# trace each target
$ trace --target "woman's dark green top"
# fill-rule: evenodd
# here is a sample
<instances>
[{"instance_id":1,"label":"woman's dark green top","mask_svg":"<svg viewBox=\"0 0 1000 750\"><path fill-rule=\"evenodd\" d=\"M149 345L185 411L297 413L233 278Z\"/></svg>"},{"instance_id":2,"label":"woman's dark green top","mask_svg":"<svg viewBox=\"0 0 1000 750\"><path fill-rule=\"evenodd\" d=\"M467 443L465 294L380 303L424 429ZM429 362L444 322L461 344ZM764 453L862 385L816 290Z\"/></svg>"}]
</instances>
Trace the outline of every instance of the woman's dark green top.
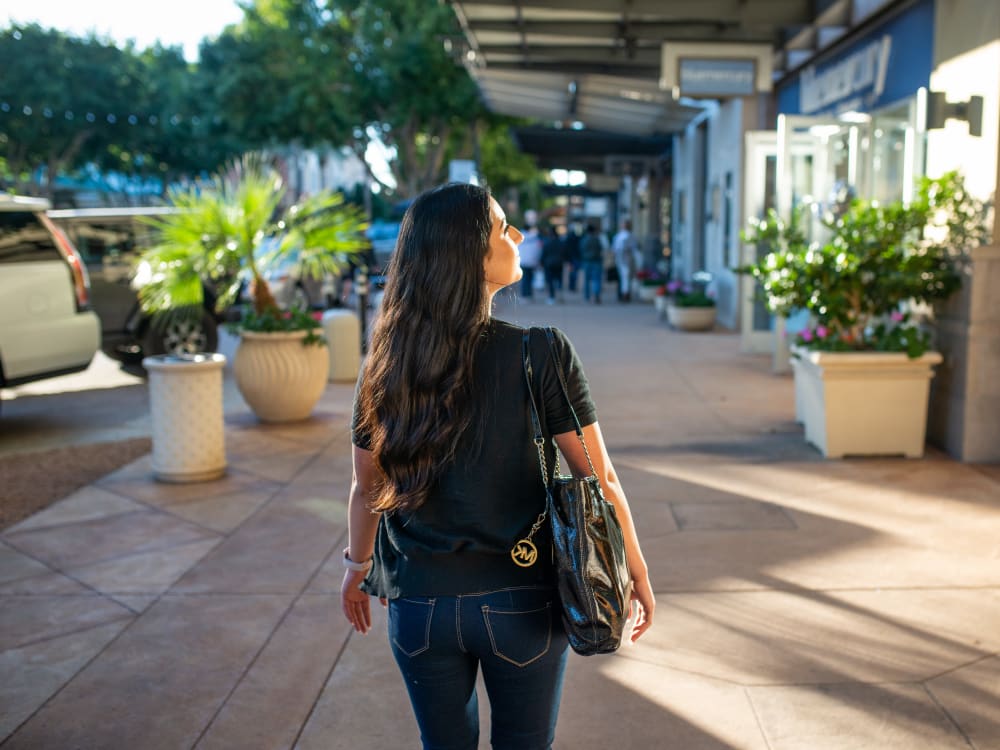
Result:
<instances>
[{"instance_id":1,"label":"woman's dark green top","mask_svg":"<svg viewBox=\"0 0 1000 750\"><path fill-rule=\"evenodd\" d=\"M416 511L383 513L378 525L373 567L361 587L370 594L390 598L475 593L522 585L552 584L554 578L546 525L532 538L540 552L537 564L525 569L516 565L509 554L516 541L524 537L545 507L545 493L533 437L522 353L522 328L495 318L487 326L477 355L473 407L476 411L469 433L462 441L456 459L432 489L426 501ZM533 385L545 436L573 431L574 423L561 390L544 331L535 329L531 336L530 354L534 375ZM598 421L579 359L566 335L555 329L555 339L572 403L582 427ZM356 409L351 439L359 448L370 449L369 437L358 430ZM556 454L549 440L546 465L553 468Z\"/></svg>"}]
</instances>

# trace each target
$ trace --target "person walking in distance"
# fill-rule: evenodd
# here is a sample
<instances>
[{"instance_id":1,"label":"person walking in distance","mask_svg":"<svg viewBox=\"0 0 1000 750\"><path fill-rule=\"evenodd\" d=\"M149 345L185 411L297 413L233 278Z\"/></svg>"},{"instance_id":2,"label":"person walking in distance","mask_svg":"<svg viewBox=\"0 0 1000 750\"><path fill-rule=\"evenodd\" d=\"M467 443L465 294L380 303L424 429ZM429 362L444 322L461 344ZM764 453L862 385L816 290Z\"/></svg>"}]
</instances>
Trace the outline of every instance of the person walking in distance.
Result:
<instances>
[{"instance_id":1,"label":"person walking in distance","mask_svg":"<svg viewBox=\"0 0 1000 750\"><path fill-rule=\"evenodd\" d=\"M581 240L579 224L574 222L569 225L563 238L564 248L564 258L568 268L567 290L571 293L575 293L577 289L578 278L581 267L580 246Z\"/></svg>"},{"instance_id":2,"label":"person walking in distance","mask_svg":"<svg viewBox=\"0 0 1000 750\"><path fill-rule=\"evenodd\" d=\"M562 301L562 288L564 265L564 243L552 228L548 227L543 230L543 236L541 260L544 271L548 295L547 300L548 304L553 304L558 300Z\"/></svg>"},{"instance_id":3,"label":"person walking in distance","mask_svg":"<svg viewBox=\"0 0 1000 750\"><path fill-rule=\"evenodd\" d=\"M522 236L522 240L519 248L520 262L523 273L521 288L521 296L527 299L533 299L535 282L535 275L541 264L542 248L542 239L536 227L529 227Z\"/></svg>"},{"instance_id":4,"label":"person walking in distance","mask_svg":"<svg viewBox=\"0 0 1000 750\"><path fill-rule=\"evenodd\" d=\"M584 300L589 301L592 297L595 304L600 304L601 300L602 277L603 271L603 246L598 235L597 228L592 224L588 224L580 244L580 251L584 274Z\"/></svg>"},{"instance_id":5,"label":"person walking in distance","mask_svg":"<svg viewBox=\"0 0 1000 750\"><path fill-rule=\"evenodd\" d=\"M507 223L503 210L484 188L468 184L448 184L416 197L404 216L368 358L359 379L352 423L353 465L341 601L344 617L362 635L372 628L371 595L388 606L388 642L406 685L425 749L477 748L479 730L476 679L481 669L490 702L492 748L510 750L546 750L554 742L568 642L560 622L552 559L544 554L525 567L515 561L511 551L544 509L546 491L540 479L522 352L523 328L491 317L494 294L521 279L517 246L522 234ZM593 464L608 500L614 503L624 534L636 619L631 639L640 638L653 623L655 601L629 507L605 446L580 361L569 339L556 329L554 343L569 396L581 424ZM543 401L542 419L575 475L590 476L590 469L567 403L559 398ZM559 392L559 376L545 336L534 336L529 344L537 391ZM549 465L555 465L555 448L547 443Z\"/></svg>"},{"instance_id":6,"label":"person walking in distance","mask_svg":"<svg viewBox=\"0 0 1000 750\"><path fill-rule=\"evenodd\" d=\"M631 230L631 224L629 220L624 220L621 225L621 229L617 232L612 241L612 249L614 256L614 260L618 275L618 300L622 302L630 302L632 281L636 268L637 243Z\"/></svg>"}]
</instances>

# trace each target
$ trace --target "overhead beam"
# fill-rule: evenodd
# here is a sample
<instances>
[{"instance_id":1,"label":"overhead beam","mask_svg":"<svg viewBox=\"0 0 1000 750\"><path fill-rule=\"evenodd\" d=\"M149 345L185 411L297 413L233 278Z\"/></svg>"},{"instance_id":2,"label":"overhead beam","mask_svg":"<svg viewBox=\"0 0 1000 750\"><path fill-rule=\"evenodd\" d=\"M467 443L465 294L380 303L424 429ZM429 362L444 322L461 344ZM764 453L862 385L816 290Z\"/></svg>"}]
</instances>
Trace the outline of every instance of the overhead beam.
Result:
<instances>
[{"instance_id":1,"label":"overhead beam","mask_svg":"<svg viewBox=\"0 0 1000 750\"><path fill-rule=\"evenodd\" d=\"M780 32L781 25L774 21L750 25L740 25L738 21L708 20L699 18L682 22L673 22L630 20L626 32L627 36L638 41L657 43L665 41L755 41L772 42ZM615 21L572 21L526 20L521 24L504 20L468 20L471 33L505 33L532 36L590 39L603 43L621 38L623 29L620 23Z\"/></svg>"},{"instance_id":2,"label":"overhead beam","mask_svg":"<svg viewBox=\"0 0 1000 750\"><path fill-rule=\"evenodd\" d=\"M713 19L734 20L744 23L761 23L786 25L810 23L813 19L813 0L563 0L518 0L518 6L523 10L561 10L583 12L627 14L630 20L648 14L662 20L689 22L693 19ZM498 0L455 0L457 4L469 9L479 6L504 7ZM473 13L468 19L474 26L475 18Z\"/></svg>"}]
</instances>

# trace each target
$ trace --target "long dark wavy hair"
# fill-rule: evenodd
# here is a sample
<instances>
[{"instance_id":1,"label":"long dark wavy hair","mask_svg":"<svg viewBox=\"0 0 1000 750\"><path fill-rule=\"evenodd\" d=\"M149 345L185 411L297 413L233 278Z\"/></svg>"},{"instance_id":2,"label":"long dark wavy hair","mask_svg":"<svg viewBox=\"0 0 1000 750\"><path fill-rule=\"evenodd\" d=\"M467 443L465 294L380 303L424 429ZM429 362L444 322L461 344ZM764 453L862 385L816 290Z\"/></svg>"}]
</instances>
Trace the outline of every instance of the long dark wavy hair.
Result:
<instances>
[{"instance_id":1,"label":"long dark wavy hair","mask_svg":"<svg viewBox=\"0 0 1000 750\"><path fill-rule=\"evenodd\" d=\"M373 331L365 375L358 393L358 429L371 437L371 450L382 480L370 505L373 511L414 510L425 501L432 486L455 456L459 441L473 420L472 389L477 347L490 315L484 268L491 228L490 195L485 189L469 184L448 184L423 193L412 202L402 221L396 248L388 267L380 317Z\"/></svg>"}]
</instances>

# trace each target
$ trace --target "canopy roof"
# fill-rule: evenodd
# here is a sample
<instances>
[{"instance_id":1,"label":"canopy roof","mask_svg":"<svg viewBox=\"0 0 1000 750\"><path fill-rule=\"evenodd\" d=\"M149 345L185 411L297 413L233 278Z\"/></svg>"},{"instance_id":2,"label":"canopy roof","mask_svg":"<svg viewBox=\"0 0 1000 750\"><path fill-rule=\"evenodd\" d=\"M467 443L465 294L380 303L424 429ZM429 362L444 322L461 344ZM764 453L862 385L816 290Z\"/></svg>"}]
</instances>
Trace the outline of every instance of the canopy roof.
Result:
<instances>
[{"instance_id":1,"label":"canopy roof","mask_svg":"<svg viewBox=\"0 0 1000 750\"><path fill-rule=\"evenodd\" d=\"M465 62L478 82L487 105L495 112L539 119L571 128L577 122L590 129L640 136L663 135L680 131L702 110L696 101L675 100L671 92L660 89L662 45L674 43L730 43L765 45L774 50L773 68L777 77L839 39L845 32L898 0L509 0L450 0L466 34Z\"/></svg>"}]
</instances>

